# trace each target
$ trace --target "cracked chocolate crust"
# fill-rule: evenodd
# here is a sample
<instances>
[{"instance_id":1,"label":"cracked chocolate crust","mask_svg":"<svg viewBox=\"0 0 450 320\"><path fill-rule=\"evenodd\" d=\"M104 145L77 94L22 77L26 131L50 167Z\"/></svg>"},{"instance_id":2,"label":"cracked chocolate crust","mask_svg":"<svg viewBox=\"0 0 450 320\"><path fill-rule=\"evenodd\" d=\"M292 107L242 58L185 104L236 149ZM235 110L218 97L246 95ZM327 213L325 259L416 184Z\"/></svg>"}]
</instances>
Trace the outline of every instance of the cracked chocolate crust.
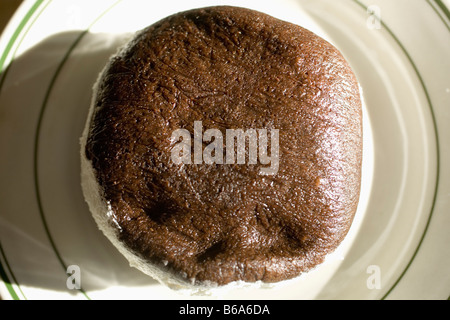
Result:
<instances>
[{"instance_id":1,"label":"cracked chocolate crust","mask_svg":"<svg viewBox=\"0 0 450 320\"><path fill-rule=\"evenodd\" d=\"M255 11L242 8L222 6L191 10L170 16L139 32L127 46L112 58L99 81L85 148L81 151L92 167L103 201L110 206L109 225L121 246L144 262L183 282L197 285L206 284L223 285L238 281L272 283L296 277L321 263L327 255L336 249L348 232L357 208L360 188L362 151L362 124L360 95L357 81L348 63L335 47L306 29ZM226 129L279 129L279 169L276 175L260 175L261 165L195 165L173 164L171 152L175 142L170 138L174 131L181 128L193 132L194 121L202 121L204 128L219 129L225 134Z\"/></svg>"}]
</instances>

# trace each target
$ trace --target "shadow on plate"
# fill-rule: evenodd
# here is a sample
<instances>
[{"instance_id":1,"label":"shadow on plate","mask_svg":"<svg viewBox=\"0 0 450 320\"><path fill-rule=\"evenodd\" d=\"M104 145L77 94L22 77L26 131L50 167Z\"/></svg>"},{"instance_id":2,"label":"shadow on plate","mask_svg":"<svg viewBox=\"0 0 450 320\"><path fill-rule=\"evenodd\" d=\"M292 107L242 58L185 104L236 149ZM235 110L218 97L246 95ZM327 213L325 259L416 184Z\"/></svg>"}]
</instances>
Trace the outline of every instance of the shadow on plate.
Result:
<instances>
[{"instance_id":1,"label":"shadow on plate","mask_svg":"<svg viewBox=\"0 0 450 320\"><path fill-rule=\"evenodd\" d=\"M131 35L97 34L79 31L56 34L42 41L14 60L2 76L2 96L9 104L0 116L0 125L10 121L11 116L21 120L19 126L10 129L11 135L20 133L17 146L12 146L10 152L19 156L17 163L9 163L16 173L20 170L26 178L12 182L12 190L28 189L35 199L30 199L31 205L15 205L17 213L23 217L15 222L13 212L0 218L5 237L18 239L11 256L9 245L4 246L12 272L20 285L57 291L67 291L67 268L72 265L79 266L81 273L81 284L84 291L101 290L116 286L127 287L157 285L157 282L131 267L99 230L91 216L80 187L80 149L79 140L84 127L92 95L92 87L109 58ZM30 153L34 159L32 171L30 164ZM30 175L34 181L34 188L30 182ZM23 184L28 178L27 189Z\"/></svg>"}]
</instances>

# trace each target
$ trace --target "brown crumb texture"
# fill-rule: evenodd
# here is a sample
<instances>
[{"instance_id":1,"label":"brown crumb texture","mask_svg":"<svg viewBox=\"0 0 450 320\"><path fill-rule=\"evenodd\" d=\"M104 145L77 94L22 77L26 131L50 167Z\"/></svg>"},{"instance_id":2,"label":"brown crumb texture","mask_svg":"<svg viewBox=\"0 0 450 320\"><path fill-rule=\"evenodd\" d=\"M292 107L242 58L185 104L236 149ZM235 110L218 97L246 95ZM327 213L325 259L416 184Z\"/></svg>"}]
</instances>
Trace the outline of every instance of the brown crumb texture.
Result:
<instances>
[{"instance_id":1,"label":"brown crumb texture","mask_svg":"<svg viewBox=\"0 0 450 320\"><path fill-rule=\"evenodd\" d=\"M361 173L362 144L361 103L357 81L349 65L335 47L306 29L248 9L223 6L198 9L176 14L160 21L137 34L130 44L112 59L101 80L85 152L97 174L98 182L120 228L118 238L138 256L180 278L197 283L210 282L222 285L235 281L253 281L275 282L295 277L317 265L340 244L350 228L358 203ZM194 132L194 121L203 121L203 127L221 130L225 137L226 129L279 129L280 161L278 173L272 176L260 175L261 165L178 165L171 162L172 132L181 128Z\"/></svg>"}]
</instances>

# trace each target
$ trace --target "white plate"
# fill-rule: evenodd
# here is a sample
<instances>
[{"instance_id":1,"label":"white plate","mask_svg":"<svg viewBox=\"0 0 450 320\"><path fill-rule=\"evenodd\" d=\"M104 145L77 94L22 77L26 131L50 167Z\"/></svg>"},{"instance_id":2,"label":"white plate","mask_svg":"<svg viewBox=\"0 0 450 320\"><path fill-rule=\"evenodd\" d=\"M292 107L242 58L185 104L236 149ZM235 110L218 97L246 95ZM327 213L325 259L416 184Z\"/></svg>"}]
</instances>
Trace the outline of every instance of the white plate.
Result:
<instances>
[{"instance_id":1,"label":"white plate","mask_svg":"<svg viewBox=\"0 0 450 320\"><path fill-rule=\"evenodd\" d=\"M335 44L351 63L363 87L365 102L365 137L363 187L360 206L351 232L336 253L314 271L274 289L241 289L220 293L220 299L448 299L450 292L450 234L450 107L450 18L448 1L328 0L245 1L246 6L307 27ZM24 1L0 39L0 228L0 295L5 299L200 299L205 297L189 297L169 290L129 266L100 232L89 213L80 189L79 140L91 98L91 87L108 58L128 37L122 34L136 31L170 14L187 9L218 4L243 5L237 1L189 1L167 0L157 6L142 0ZM81 289L71 290L70 266L79 266Z\"/></svg>"}]
</instances>

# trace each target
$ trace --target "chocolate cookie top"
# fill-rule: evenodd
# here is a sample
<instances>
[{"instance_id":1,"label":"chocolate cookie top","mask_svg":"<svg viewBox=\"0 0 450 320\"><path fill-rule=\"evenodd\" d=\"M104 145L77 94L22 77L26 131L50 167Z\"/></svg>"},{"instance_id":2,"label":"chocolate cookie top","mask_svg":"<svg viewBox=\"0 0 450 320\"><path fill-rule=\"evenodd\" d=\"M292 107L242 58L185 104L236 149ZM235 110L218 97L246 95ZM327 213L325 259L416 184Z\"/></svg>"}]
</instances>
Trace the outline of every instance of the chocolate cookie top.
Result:
<instances>
[{"instance_id":1,"label":"chocolate cookie top","mask_svg":"<svg viewBox=\"0 0 450 320\"><path fill-rule=\"evenodd\" d=\"M334 250L347 234L358 204L362 151L362 127L360 94L355 76L340 52L326 41L303 28L248 9L222 6L191 10L168 17L138 33L132 41L111 60L99 83L85 154L94 169L105 202L110 205L118 238L125 247L145 261L187 282L225 284L236 281L252 282L256 281L275 282L295 277L322 262L325 256ZM194 134L194 123L200 121L203 129L218 129L225 137L228 129L267 129L269 134L278 130L278 166L273 174L261 174L266 165L261 163L230 164L174 163L171 153L179 141L173 138L173 133L180 128ZM203 139L203 148L209 144Z\"/></svg>"}]
</instances>

